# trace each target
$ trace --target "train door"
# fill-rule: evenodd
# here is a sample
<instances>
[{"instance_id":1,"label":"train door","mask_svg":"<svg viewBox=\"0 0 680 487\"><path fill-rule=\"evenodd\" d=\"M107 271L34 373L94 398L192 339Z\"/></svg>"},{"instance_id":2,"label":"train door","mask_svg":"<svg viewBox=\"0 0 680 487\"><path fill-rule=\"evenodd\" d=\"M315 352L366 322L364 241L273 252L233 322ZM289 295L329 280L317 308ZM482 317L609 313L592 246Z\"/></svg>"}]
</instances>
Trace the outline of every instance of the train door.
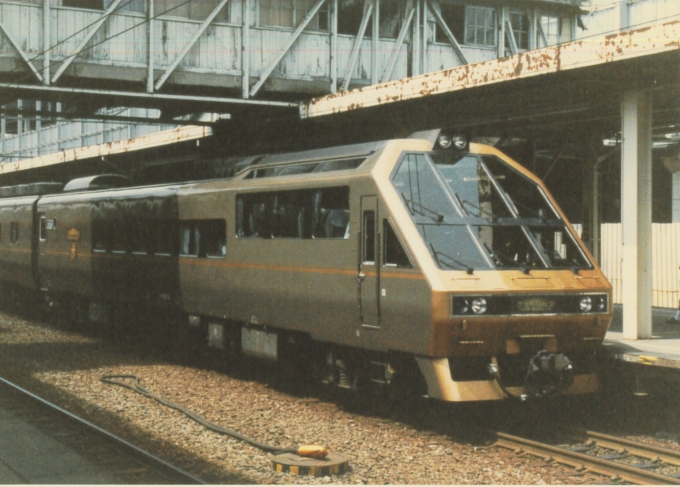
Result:
<instances>
[{"instance_id":1,"label":"train door","mask_svg":"<svg viewBox=\"0 0 680 487\"><path fill-rule=\"evenodd\" d=\"M359 235L359 256L357 281L358 285L359 315L362 326L377 329L380 325L380 237L378 230L378 196L361 196L361 231Z\"/></svg>"}]
</instances>

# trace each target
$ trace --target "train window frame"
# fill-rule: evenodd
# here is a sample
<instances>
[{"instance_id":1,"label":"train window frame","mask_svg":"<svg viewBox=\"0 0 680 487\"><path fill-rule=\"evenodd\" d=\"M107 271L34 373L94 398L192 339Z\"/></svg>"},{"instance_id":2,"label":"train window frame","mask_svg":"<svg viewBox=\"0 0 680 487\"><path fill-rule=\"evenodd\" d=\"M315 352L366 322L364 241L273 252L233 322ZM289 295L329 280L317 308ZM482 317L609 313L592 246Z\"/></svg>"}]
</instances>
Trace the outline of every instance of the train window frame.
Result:
<instances>
[{"instance_id":1,"label":"train window frame","mask_svg":"<svg viewBox=\"0 0 680 487\"><path fill-rule=\"evenodd\" d=\"M10 244L13 245L17 244L19 240L19 222L15 221L14 222L10 222Z\"/></svg>"},{"instance_id":2,"label":"train window frame","mask_svg":"<svg viewBox=\"0 0 680 487\"><path fill-rule=\"evenodd\" d=\"M2 223L0 223L0 245L1 245L3 241L2 240Z\"/></svg>"},{"instance_id":3,"label":"train window frame","mask_svg":"<svg viewBox=\"0 0 680 487\"><path fill-rule=\"evenodd\" d=\"M357 169L366 161L367 157L350 157L316 161L307 161L288 164L278 164L269 166L257 167L253 167L246 170L243 179L258 179L276 177L293 176L307 174L314 174L341 171L351 171Z\"/></svg>"},{"instance_id":4,"label":"train window frame","mask_svg":"<svg viewBox=\"0 0 680 487\"><path fill-rule=\"evenodd\" d=\"M383 238L382 263L383 267L396 268L413 268L412 260L399 234L397 233L389 219L385 218L383 220ZM405 264L403 260L400 262L389 262L393 251L396 250L397 254L401 253L401 257L405 258Z\"/></svg>"}]
</instances>

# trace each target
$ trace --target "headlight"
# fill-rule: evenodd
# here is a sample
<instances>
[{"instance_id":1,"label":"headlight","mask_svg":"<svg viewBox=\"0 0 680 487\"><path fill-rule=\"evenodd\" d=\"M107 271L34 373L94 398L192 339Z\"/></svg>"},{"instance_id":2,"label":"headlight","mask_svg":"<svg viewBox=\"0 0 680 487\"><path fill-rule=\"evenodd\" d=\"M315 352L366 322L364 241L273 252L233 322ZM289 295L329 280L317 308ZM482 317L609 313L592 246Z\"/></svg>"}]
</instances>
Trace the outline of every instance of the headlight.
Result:
<instances>
[{"instance_id":1,"label":"headlight","mask_svg":"<svg viewBox=\"0 0 680 487\"><path fill-rule=\"evenodd\" d=\"M607 302L606 297L602 296L598 297L596 297L595 310L595 311L602 312L607 311Z\"/></svg>"},{"instance_id":2,"label":"headlight","mask_svg":"<svg viewBox=\"0 0 680 487\"><path fill-rule=\"evenodd\" d=\"M452 140L451 136L444 134L440 134L437 140L437 141L440 147L444 149L448 149L451 145L452 144Z\"/></svg>"},{"instance_id":3,"label":"headlight","mask_svg":"<svg viewBox=\"0 0 680 487\"><path fill-rule=\"evenodd\" d=\"M467 138L463 135L455 135L453 138L453 144L455 148L459 150L463 150L467 147L468 143L468 142Z\"/></svg>"},{"instance_id":4,"label":"headlight","mask_svg":"<svg viewBox=\"0 0 680 487\"><path fill-rule=\"evenodd\" d=\"M469 308L469 301L466 299L458 299L460 300L456 300L456 302L454 306L454 314L465 314L468 312Z\"/></svg>"},{"instance_id":5,"label":"headlight","mask_svg":"<svg viewBox=\"0 0 680 487\"><path fill-rule=\"evenodd\" d=\"M477 298L473 299L471 305L472 312L478 315L483 314L486 312L487 308L487 302L485 298Z\"/></svg>"},{"instance_id":6,"label":"headlight","mask_svg":"<svg viewBox=\"0 0 680 487\"><path fill-rule=\"evenodd\" d=\"M579 303L579 307L581 312L586 313L591 311L593 303L592 302L592 298L589 296L585 296L583 297L582 297Z\"/></svg>"}]
</instances>

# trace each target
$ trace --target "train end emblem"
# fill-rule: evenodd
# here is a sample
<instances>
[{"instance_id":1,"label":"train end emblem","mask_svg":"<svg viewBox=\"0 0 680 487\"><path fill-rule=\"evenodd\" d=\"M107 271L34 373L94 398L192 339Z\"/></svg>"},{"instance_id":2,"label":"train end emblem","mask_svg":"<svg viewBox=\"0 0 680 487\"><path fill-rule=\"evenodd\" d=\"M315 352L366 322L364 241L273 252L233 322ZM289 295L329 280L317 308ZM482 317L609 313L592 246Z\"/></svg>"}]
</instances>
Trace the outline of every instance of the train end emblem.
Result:
<instances>
[{"instance_id":1,"label":"train end emblem","mask_svg":"<svg viewBox=\"0 0 680 487\"><path fill-rule=\"evenodd\" d=\"M70 228L67 232L67 239L70 241L79 241L80 239L80 231L76 228Z\"/></svg>"}]
</instances>

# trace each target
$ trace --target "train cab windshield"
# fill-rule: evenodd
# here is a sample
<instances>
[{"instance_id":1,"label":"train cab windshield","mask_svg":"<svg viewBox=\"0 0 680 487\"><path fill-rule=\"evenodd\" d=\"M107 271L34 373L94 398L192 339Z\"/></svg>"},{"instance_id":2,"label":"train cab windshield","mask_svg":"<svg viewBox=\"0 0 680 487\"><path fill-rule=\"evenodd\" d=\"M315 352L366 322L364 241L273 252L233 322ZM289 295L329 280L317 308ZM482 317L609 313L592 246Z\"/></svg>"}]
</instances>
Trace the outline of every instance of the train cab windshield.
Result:
<instances>
[{"instance_id":1,"label":"train cab windshield","mask_svg":"<svg viewBox=\"0 0 680 487\"><path fill-rule=\"evenodd\" d=\"M405 153L392 176L392 182L402 198L438 266L443 269L465 270L470 273L477 269L520 269L526 272L532 269L593 269L592 265L569 231L550 200L538 185L495 156L444 152Z\"/></svg>"}]
</instances>

